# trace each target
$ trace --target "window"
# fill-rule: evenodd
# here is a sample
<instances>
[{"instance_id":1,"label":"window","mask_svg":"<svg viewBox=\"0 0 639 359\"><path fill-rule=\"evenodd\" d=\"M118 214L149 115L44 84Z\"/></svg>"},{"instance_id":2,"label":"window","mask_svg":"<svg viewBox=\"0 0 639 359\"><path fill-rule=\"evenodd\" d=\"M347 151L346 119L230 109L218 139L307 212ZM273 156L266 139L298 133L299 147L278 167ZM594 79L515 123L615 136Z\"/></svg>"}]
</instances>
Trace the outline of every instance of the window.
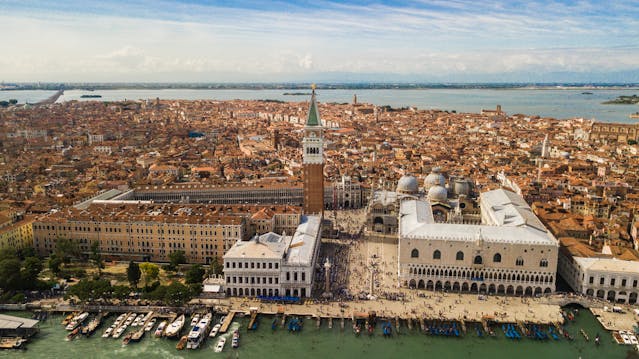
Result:
<instances>
[{"instance_id":1,"label":"window","mask_svg":"<svg viewBox=\"0 0 639 359\"><path fill-rule=\"evenodd\" d=\"M464 253L462 251L458 251L456 255L456 260L461 261L464 259Z\"/></svg>"},{"instance_id":2,"label":"window","mask_svg":"<svg viewBox=\"0 0 639 359\"><path fill-rule=\"evenodd\" d=\"M433 259L441 259L441 252L439 250L435 250L433 253Z\"/></svg>"},{"instance_id":3,"label":"window","mask_svg":"<svg viewBox=\"0 0 639 359\"><path fill-rule=\"evenodd\" d=\"M548 267L548 260L546 259L542 259L540 262L540 267Z\"/></svg>"},{"instance_id":4,"label":"window","mask_svg":"<svg viewBox=\"0 0 639 359\"><path fill-rule=\"evenodd\" d=\"M637 280L633 280L633 288L636 288L637 286Z\"/></svg>"},{"instance_id":5,"label":"window","mask_svg":"<svg viewBox=\"0 0 639 359\"><path fill-rule=\"evenodd\" d=\"M611 286L614 286L616 281L616 280L615 278L611 278L610 283Z\"/></svg>"},{"instance_id":6,"label":"window","mask_svg":"<svg viewBox=\"0 0 639 359\"><path fill-rule=\"evenodd\" d=\"M501 257L500 253L496 253L493 258L493 262L496 263L500 263L502 258Z\"/></svg>"},{"instance_id":7,"label":"window","mask_svg":"<svg viewBox=\"0 0 639 359\"><path fill-rule=\"evenodd\" d=\"M473 263L476 264L482 264L483 262L483 260L481 256L480 255L476 255L478 256L475 256Z\"/></svg>"},{"instance_id":8,"label":"window","mask_svg":"<svg viewBox=\"0 0 639 359\"><path fill-rule=\"evenodd\" d=\"M518 257L516 260L516 266L522 266L524 265L524 261L522 257Z\"/></svg>"},{"instance_id":9,"label":"window","mask_svg":"<svg viewBox=\"0 0 639 359\"><path fill-rule=\"evenodd\" d=\"M604 279L605 281L604 277L601 277L600 280L600 285L604 285Z\"/></svg>"},{"instance_id":10,"label":"window","mask_svg":"<svg viewBox=\"0 0 639 359\"><path fill-rule=\"evenodd\" d=\"M591 276L589 278L589 284L593 284L594 282L594 278L595 277Z\"/></svg>"},{"instance_id":11,"label":"window","mask_svg":"<svg viewBox=\"0 0 639 359\"><path fill-rule=\"evenodd\" d=\"M418 258L419 256L419 251L417 249L413 249L411 252L411 258Z\"/></svg>"},{"instance_id":12,"label":"window","mask_svg":"<svg viewBox=\"0 0 639 359\"><path fill-rule=\"evenodd\" d=\"M627 281L626 279L622 279L621 284L622 287L626 287Z\"/></svg>"}]
</instances>

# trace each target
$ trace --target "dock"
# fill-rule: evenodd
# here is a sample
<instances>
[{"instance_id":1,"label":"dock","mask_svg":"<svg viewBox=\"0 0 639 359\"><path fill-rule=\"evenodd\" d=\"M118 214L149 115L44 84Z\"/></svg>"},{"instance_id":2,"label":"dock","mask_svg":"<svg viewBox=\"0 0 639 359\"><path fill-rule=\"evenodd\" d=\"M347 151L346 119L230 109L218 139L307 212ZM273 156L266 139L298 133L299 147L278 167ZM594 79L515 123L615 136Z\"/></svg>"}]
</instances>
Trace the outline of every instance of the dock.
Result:
<instances>
[{"instance_id":1,"label":"dock","mask_svg":"<svg viewBox=\"0 0 639 359\"><path fill-rule=\"evenodd\" d=\"M236 313L235 311L230 311L226 316L224 321L219 331L219 333L226 333L234 318Z\"/></svg>"},{"instance_id":2,"label":"dock","mask_svg":"<svg viewBox=\"0 0 639 359\"><path fill-rule=\"evenodd\" d=\"M249 330L252 330L256 320L257 320L258 311L256 310L251 310L251 313L249 322L247 326L248 331Z\"/></svg>"}]
</instances>

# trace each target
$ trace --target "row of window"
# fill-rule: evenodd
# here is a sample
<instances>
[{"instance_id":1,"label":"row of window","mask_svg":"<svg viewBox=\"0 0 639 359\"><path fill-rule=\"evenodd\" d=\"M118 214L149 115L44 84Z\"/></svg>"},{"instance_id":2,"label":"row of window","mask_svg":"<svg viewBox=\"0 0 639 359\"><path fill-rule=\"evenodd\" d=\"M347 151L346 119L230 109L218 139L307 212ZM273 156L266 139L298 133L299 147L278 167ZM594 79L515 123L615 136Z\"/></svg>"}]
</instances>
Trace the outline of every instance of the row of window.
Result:
<instances>
[{"instance_id":1,"label":"row of window","mask_svg":"<svg viewBox=\"0 0 639 359\"><path fill-rule=\"evenodd\" d=\"M240 277L232 276L226 276L226 283L229 284L233 283L234 284L272 284L279 284L279 277L246 277L238 276Z\"/></svg>"},{"instance_id":2,"label":"row of window","mask_svg":"<svg viewBox=\"0 0 639 359\"><path fill-rule=\"evenodd\" d=\"M250 269L267 269L267 262L226 262L225 265L226 268L233 268L233 269L237 268L241 269L242 268L249 269L249 263L250 263ZM268 269L277 269L279 268L279 264L278 262L272 263L274 262L268 262Z\"/></svg>"},{"instance_id":3,"label":"row of window","mask_svg":"<svg viewBox=\"0 0 639 359\"><path fill-rule=\"evenodd\" d=\"M473 264L483 264L483 257L480 255L476 255L473 260ZM436 260L441 260L441 250L434 250L432 258ZM502 257L500 253L496 253L493 257L493 263L501 263ZM464 254L461 250L456 253L456 261L464 261ZM518 257L515 262L515 266L524 266L524 260L522 257ZM419 250L413 249L411 252L411 258L419 258ZM539 264L540 267L548 267L548 259L542 259Z\"/></svg>"},{"instance_id":4,"label":"row of window","mask_svg":"<svg viewBox=\"0 0 639 359\"><path fill-rule=\"evenodd\" d=\"M627 280L628 279L625 278L621 279L621 286L626 288L627 284ZM612 277L609 282L610 286L615 286L616 282L616 278ZM599 281L599 285L605 285L605 277L600 277ZM639 281L635 279L633 282L632 286L633 288L637 288L638 282ZM589 279L589 284L594 284L594 276L590 276Z\"/></svg>"}]
</instances>

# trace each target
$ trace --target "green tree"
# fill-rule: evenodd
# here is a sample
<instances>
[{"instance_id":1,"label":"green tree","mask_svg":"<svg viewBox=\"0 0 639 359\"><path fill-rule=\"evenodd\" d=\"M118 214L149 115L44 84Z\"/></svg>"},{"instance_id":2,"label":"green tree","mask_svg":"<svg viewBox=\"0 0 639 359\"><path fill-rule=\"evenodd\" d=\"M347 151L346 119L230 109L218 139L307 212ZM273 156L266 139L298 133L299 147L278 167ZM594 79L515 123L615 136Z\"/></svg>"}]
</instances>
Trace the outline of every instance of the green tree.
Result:
<instances>
[{"instance_id":1,"label":"green tree","mask_svg":"<svg viewBox=\"0 0 639 359\"><path fill-rule=\"evenodd\" d=\"M17 254L20 259L25 259L29 257L38 257L37 253L33 247L28 247L20 249L17 252Z\"/></svg>"},{"instance_id":2,"label":"green tree","mask_svg":"<svg viewBox=\"0 0 639 359\"><path fill-rule=\"evenodd\" d=\"M48 266L52 273L57 276L61 273L61 267L63 263L62 259L54 253L50 257L48 261Z\"/></svg>"},{"instance_id":3,"label":"green tree","mask_svg":"<svg viewBox=\"0 0 639 359\"><path fill-rule=\"evenodd\" d=\"M70 296L76 296L80 301L84 302L101 298L110 297L112 290L112 288L108 280L101 279L97 280L83 279L76 284L70 287L67 294Z\"/></svg>"},{"instance_id":4,"label":"green tree","mask_svg":"<svg viewBox=\"0 0 639 359\"><path fill-rule=\"evenodd\" d=\"M19 259L18 255L15 249L11 248L4 248L0 250L0 261L7 259Z\"/></svg>"},{"instance_id":5,"label":"green tree","mask_svg":"<svg viewBox=\"0 0 639 359\"><path fill-rule=\"evenodd\" d=\"M56 254L61 258L64 263L68 263L71 259L75 259L80 258L81 252L77 243L69 239L63 238L59 238L56 242Z\"/></svg>"},{"instance_id":6,"label":"green tree","mask_svg":"<svg viewBox=\"0 0 639 359\"><path fill-rule=\"evenodd\" d=\"M132 261L131 260L127 269L127 278L129 282L133 287L137 288L137 286L141 277L141 273L140 268L138 264Z\"/></svg>"},{"instance_id":7,"label":"green tree","mask_svg":"<svg viewBox=\"0 0 639 359\"><path fill-rule=\"evenodd\" d=\"M178 269L180 264L182 264L186 263L186 259L185 252L181 250L177 250L179 251L174 251L169 254L169 258L170 264L174 271Z\"/></svg>"},{"instance_id":8,"label":"green tree","mask_svg":"<svg viewBox=\"0 0 639 359\"><path fill-rule=\"evenodd\" d=\"M10 258L6 259L0 260L0 288L7 290L12 290L19 289L21 284L21 264L18 258Z\"/></svg>"},{"instance_id":9,"label":"green tree","mask_svg":"<svg viewBox=\"0 0 639 359\"><path fill-rule=\"evenodd\" d=\"M216 276L222 274L223 270L223 266L219 261L217 256L215 257L214 257L210 265L209 270L209 274L211 274Z\"/></svg>"},{"instance_id":10,"label":"green tree","mask_svg":"<svg viewBox=\"0 0 639 359\"><path fill-rule=\"evenodd\" d=\"M144 275L144 280L145 286L147 286L152 282L158 279L159 277L160 269L158 265L152 263L144 262L139 265L139 266L141 270Z\"/></svg>"},{"instance_id":11,"label":"green tree","mask_svg":"<svg viewBox=\"0 0 639 359\"><path fill-rule=\"evenodd\" d=\"M96 240L91 243L91 250L90 257L89 257L91 261L96 267L98 271L98 277L102 276L101 275L101 271L104 267L104 264L100 250L100 246L98 241Z\"/></svg>"},{"instance_id":12,"label":"green tree","mask_svg":"<svg viewBox=\"0 0 639 359\"><path fill-rule=\"evenodd\" d=\"M9 104L10 104L14 105L18 103L17 99L11 99L9 100Z\"/></svg>"},{"instance_id":13,"label":"green tree","mask_svg":"<svg viewBox=\"0 0 639 359\"><path fill-rule=\"evenodd\" d=\"M186 271L185 277L186 283L190 284L193 283L202 283L205 272L204 268L199 264L194 264L196 265L191 266L187 272Z\"/></svg>"},{"instance_id":14,"label":"green tree","mask_svg":"<svg viewBox=\"0 0 639 359\"><path fill-rule=\"evenodd\" d=\"M20 275L21 277L21 281L25 284L31 286L35 285L38 279L38 275L39 275L43 268L42 262L39 258L35 257L27 257L22 264L22 270Z\"/></svg>"},{"instance_id":15,"label":"green tree","mask_svg":"<svg viewBox=\"0 0 639 359\"><path fill-rule=\"evenodd\" d=\"M165 303L171 305L180 306L190 300L192 296L189 288L186 286L178 282L173 282L166 287L164 299Z\"/></svg>"}]
</instances>

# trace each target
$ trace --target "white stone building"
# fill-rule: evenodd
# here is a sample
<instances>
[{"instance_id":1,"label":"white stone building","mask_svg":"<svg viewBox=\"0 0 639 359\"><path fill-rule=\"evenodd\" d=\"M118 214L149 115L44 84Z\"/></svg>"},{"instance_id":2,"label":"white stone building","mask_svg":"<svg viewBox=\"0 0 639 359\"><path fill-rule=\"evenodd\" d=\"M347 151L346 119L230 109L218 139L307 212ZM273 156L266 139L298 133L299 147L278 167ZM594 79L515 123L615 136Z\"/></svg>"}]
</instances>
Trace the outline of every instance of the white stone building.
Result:
<instances>
[{"instance_id":1,"label":"white stone building","mask_svg":"<svg viewBox=\"0 0 639 359\"><path fill-rule=\"evenodd\" d=\"M321 228L321 218L317 216L303 216L300 224L292 236L281 235L271 232L255 237L248 241L238 241L230 248L224 256L224 271L226 294L230 296L279 296L310 297L314 281L314 272L319 252Z\"/></svg>"},{"instance_id":2,"label":"white stone building","mask_svg":"<svg viewBox=\"0 0 639 359\"><path fill-rule=\"evenodd\" d=\"M399 215L398 276L400 285L416 288L523 295L529 295L554 292L559 243L533 213L521 196L502 189L481 193L480 203L481 211L481 224L442 223L435 220L431 199L405 198L401 201Z\"/></svg>"},{"instance_id":3,"label":"white stone building","mask_svg":"<svg viewBox=\"0 0 639 359\"><path fill-rule=\"evenodd\" d=\"M635 304L637 301L639 290L638 286L639 282L639 262L623 260L609 257L575 257L561 253L559 259L559 273L571 287L574 291L590 296L608 300L613 302Z\"/></svg>"}]
</instances>

